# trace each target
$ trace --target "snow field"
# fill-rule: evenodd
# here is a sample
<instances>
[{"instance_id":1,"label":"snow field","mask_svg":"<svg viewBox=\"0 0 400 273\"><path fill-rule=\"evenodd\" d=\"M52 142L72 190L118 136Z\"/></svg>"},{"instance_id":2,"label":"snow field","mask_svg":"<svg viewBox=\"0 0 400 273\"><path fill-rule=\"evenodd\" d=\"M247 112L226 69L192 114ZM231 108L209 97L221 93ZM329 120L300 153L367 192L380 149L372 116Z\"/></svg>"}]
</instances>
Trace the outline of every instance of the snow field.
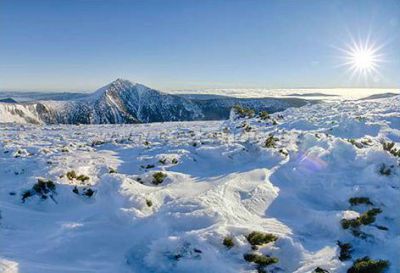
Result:
<instances>
[{"instance_id":1,"label":"snow field","mask_svg":"<svg viewBox=\"0 0 400 273\"><path fill-rule=\"evenodd\" d=\"M0 125L0 268L5 272L185 272L256 272L256 265L243 260L243 254L254 252L245 236L254 231L265 232L278 236L278 240L260 247L255 252L279 258L279 262L264 268L270 272L307 273L318 267L337 273L346 272L356 258L366 256L390 261L389 273L400 271L397 251L400 247L400 214L398 208L400 200L400 175L399 158L382 149L382 142L395 142L396 147L400 149L400 96L370 101L345 101L324 103L292 109L271 115L277 124L257 118L207 122L178 122L135 125L63 126L45 126L6 124ZM355 219L373 206L381 209L374 223L359 228L367 237L361 238L341 226L341 219ZM22 202L21 195L27 190L31 190L39 178L49 179L56 184L54 199L41 199L36 193ZM351 243L354 250L350 260L340 261L338 241ZM348 200L353 197L368 197L374 205L350 205ZM226 235L233 238L234 246L229 249L222 244ZM273 145L265 148L265 140L272 134L277 139ZM166 175L159 184L155 184L155 175L159 172ZM88 188L94 191L93 196L84 195ZM70 179L66 173L75 171L76 176ZM89 180L78 179L79 175L89 176ZM73 192L75 186L80 194Z\"/></svg>"}]
</instances>

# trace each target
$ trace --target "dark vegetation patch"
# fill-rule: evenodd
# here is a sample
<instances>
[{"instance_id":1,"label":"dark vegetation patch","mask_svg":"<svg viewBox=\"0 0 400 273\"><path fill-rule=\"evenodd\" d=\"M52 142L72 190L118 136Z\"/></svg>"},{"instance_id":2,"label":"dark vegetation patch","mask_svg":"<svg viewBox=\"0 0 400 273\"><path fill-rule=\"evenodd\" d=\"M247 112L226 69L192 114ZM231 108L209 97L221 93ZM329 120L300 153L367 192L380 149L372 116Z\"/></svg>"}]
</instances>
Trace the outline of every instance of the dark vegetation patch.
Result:
<instances>
[{"instance_id":1,"label":"dark vegetation patch","mask_svg":"<svg viewBox=\"0 0 400 273\"><path fill-rule=\"evenodd\" d=\"M148 207L152 207L153 203L151 200L147 199L146 200L146 204Z\"/></svg>"},{"instance_id":2,"label":"dark vegetation patch","mask_svg":"<svg viewBox=\"0 0 400 273\"><path fill-rule=\"evenodd\" d=\"M225 236L227 237L224 237L223 241L223 245L227 247L228 249L232 248L235 244L234 243L233 237L229 236Z\"/></svg>"},{"instance_id":3,"label":"dark vegetation patch","mask_svg":"<svg viewBox=\"0 0 400 273\"><path fill-rule=\"evenodd\" d=\"M394 156L396 157L400 157L400 149L394 148L395 144L394 142L388 143L389 142L384 142L382 143L383 147L383 151L384 150L388 152Z\"/></svg>"},{"instance_id":4,"label":"dark vegetation patch","mask_svg":"<svg viewBox=\"0 0 400 273\"><path fill-rule=\"evenodd\" d=\"M234 112L238 118L253 118L255 115L255 111L251 109L242 107L243 106L238 105L234 105L232 108Z\"/></svg>"},{"instance_id":5,"label":"dark vegetation patch","mask_svg":"<svg viewBox=\"0 0 400 273\"><path fill-rule=\"evenodd\" d=\"M258 246L270 243L271 242L275 242L278 238L278 237L274 235L269 233L266 233L254 231L250 233L250 234L246 236L247 241L253 246Z\"/></svg>"},{"instance_id":6,"label":"dark vegetation patch","mask_svg":"<svg viewBox=\"0 0 400 273\"><path fill-rule=\"evenodd\" d=\"M279 139L275 137L271 134L265 141L264 146L267 148L274 148L276 147L276 143Z\"/></svg>"},{"instance_id":7,"label":"dark vegetation patch","mask_svg":"<svg viewBox=\"0 0 400 273\"><path fill-rule=\"evenodd\" d=\"M34 184L30 190L27 190L23 192L21 198L22 202L24 202L28 198L36 195L40 197L40 198L44 200L48 198L50 198L55 202L54 196L56 193L56 186L54 182L50 180L46 180L41 178L39 178L37 182L37 183Z\"/></svg>"},{"instance_id":8,"label":"dark vegetation patch","mask_svg":"<svg viewBox=\"0 0 400 273\"><path fill-rule=\"evenodd\" d=\"M373 260L366 256L366 257L361 258L354 261L353 265L347 271L347 273L383 273L388 268L390 264L389 261L385 260Z\"/></svg>"},{"instance_id":9,"label":"dark vegetation patch","mask_svg":"<svg viewBox=\"0 0 400 273\"><path fill-rule=\"evenodd\" d=\"M280 262L279 261L279 259L275 257L273 257L266 255L254 253L247 253L243 255L244 260L248 262L254 263L261 266L266 266Z\"/></svg>"},{"instance_id":10,"label":"dark vegetation patch","mask_svg":"<svg viewBox=\"0 0 400 273\"><path fill-rule=\"evenodd\" d=\"M353 251L352 245L349 243L343 243L339 241L337 243L340 249L339 260L341 261L345 261L351 259L351 254Z\"/></svg>"},{"instance_id":11,"label":"dark vegetation patch","mask_svg":"<svg viewBox=\"0 0 400 273\"><path fill-rule=\"evenodd\" d=\"M168 175L162 172L156 172L153 174L153 178L152 182L154 185L158 185L162 183L164 181L167 176Z\"/></svg>"}]
</instances>

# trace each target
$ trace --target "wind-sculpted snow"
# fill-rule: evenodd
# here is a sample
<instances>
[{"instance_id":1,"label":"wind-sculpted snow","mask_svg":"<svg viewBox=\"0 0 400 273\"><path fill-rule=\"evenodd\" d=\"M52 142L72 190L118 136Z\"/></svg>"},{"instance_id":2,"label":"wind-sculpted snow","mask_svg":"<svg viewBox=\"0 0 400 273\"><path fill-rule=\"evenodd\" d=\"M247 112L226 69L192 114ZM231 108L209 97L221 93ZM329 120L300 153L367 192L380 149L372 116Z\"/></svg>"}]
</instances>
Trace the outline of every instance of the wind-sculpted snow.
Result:
<instances>
[{"instance_id":1,"label":"wind-sculpted snow","mask_svg":"<svg viewBox=\"0 0 400 273\"><path fill-rule=\"evenodd\" d=\"M57 124L124 124L171 121L214 120L227 119L231 108L237 103L249 107L255 107L257 111L266 110L273 112L280 111L292 107L304 106L308 102L300 99L279 99L275 98L245 99L232 98L203 100L187 99L181 96L164 93L139 84L135 84L125 80L119 79L89 95L83 96L77 99L53 101L43 101L19 103L0 103L0 123L24 123Z\"/></svg>"},{"instance_id":2,"label":"wind-sculpted snow","mask_svg":"<svg viewBox=\"0 0 400 273\"><path fill-rule=\"evenodd\" d=\"M224 121L173 122L129 125L30 125L0 124L0 272L134 272L138 273L169 272L256 272L257 264L244 260L244 254L268 255L280 259L275 263L259 266L258 271L297 273L313 272L317 268L337 273L347 272L357 258L367 256L375 260L389 260L388 273L400 272L398 253L400 246L400 176L399 157L395 155L400 146L400 96L370 101L330 102L296 108L273 114L266 118L235 119ZM343 219L351 221L373 208L381 210L372 221L353 228L343 228ZM252 246L246 236L255 231L271 234L277 239L260 246ZM340 260L339 242L352 244L351 258ZM110 90L108 103L118 103ZM137 96L146 96L138 89Z\"/></svg>"}]
</instances>

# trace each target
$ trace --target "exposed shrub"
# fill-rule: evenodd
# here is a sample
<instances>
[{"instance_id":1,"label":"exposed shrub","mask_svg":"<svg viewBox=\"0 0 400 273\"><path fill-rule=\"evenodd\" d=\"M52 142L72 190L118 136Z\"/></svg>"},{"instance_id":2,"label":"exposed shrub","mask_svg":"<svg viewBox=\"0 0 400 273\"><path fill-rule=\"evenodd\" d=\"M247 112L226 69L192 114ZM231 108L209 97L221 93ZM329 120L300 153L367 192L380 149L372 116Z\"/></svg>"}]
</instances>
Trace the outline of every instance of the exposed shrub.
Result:
<instances>
[{"instance_id":1,"label":"exposed shrub","mask_svg":"<svg viewBox=\"0 0 400 273\"><path fill-rule=\"evenodd\" d=\"M31 190L27 190L23 192L21 198L22 202L25 202L26 199L34 195L38 195L42 199L47 199L49 196L54 202L53 194L55 193L56 187L56 186L53 181L49 180L45 180L41 178L39 178L37 183L33 185Z\"/></svg>"},{"instance_id":2,"label":"exposed shrub","mask_svg":"<svg viewBox=\"0 0 400 273\"><path fill-rule=\"evenodd\" d=\"M240 105L236 105L232 107L232 109L239 119L240 118L250 118L254 117L255 113L254 110L242 107Z\"/></svg>"},{"instance_id":3,"label":"exposed shrub","mask_svg":"<svg viewBox=\"0 0 400 273\"><path fill-rule=\"evenodd\" d=\"M274 137L272 134L266 139L265 143L265 147L270 148L275 148L276 144L276 143L279 139Z\"/></svg>"},{"instance_id":4,"label":"exposed shrub","mask_svg":"<svg viewBox=\"0 0 400 273\"><path fill-rule=\"evenodd\" d=\"M269 233L265 233L254 231L255 232L251 232L246 238L251 245L256 246L263 245L271 242L275 242L278 238L278 237L274 235Z\"/></svg>"},{"instance_id":5,"label":"exposed shrub","mask_svg":"<svg viewBox=\"0 0 400 273\"><path fill-rule=\"evenodd\" d=\"M364 213L359 217L362 224L364 225L368 225L374 222L375 222L376 218L377 215L383 212L382 211L380 208L373 208Z\"/></svg>"},{"instance_id":6,"label":"exposed shrub","mask_svg":"<svg viewBox=\"0 0 400 273\"><path fill-rule=\"evenodd\" d=\"M171 162L173 164L178 164L178 160L175 158L173 158Z\"/></svg>"},{"instance_id":7,"label":"exposed shrub","mask_svg":"<svg viewBox=\"0 0 400 273\"><path fill-rule=\"evenodd\" d=\"M341 222L342 228L345 229L354 228L358 228L361 224L359 220L359 218L354 218L356 219L342 219Z\"/></svg>"},{"instance_id":8,"label":"exposed shrub","mask_svg":"<svg viewBox=\"0 0 400 273\"><path fill-rule=\"evenodd\" d=\"M36 192L39 193L43 193L54 192L56 187L53 181L49 180L46 180L39 178L37 183L35 184L34 185L32 189Z\"/></svg>"},{"instance_id":9,"label":"exposed shrub","mask_svg":"<svg viewBox=\"0 0 400 273\"><path fill-rule=\"evenodd\" d=\"M146 200L146 205L149 207L151 207L153 204L151 200L147 199Z\"/></svg>"},{"instance_id":10,"label":"exposed shrub","mask_svg":"<svg viewBox=\"0 0 400 273\"><path fill-rule=\"evenodd\" d=\"M224 238L223 241L223 245L227 247L228 249L232 248L235 244L234 243L233 237L228 236Z\"/></svg>"},{"instance_id":11,"label":"exposed shrub","mask_svg":"<svg viewBox=\"0 0 400 273\"><path fill-rule=\"evenodd\" d=\"M339 260L341 261L345 261L351 259L351 254L353 250L353 249L350 243L343 243L339 241L337 243L340 249Z\"/></svg>"},{"instance_id":12,"label":"exposed shrub","mask_svg":"<svg viewBox=\"0 0 400 273\"><path fill-rule=\"evenodd\" d=\"M246 132L250 132L252 129L252 127L246 123L243 125L244 132L245 131Z\"/></svg>"},{"instance_id":13,"label":"exposed shrub","mask_svg":"<svg viewBox=\"0 0 400 273\"><path fill-rule=\"evenodd\" d=\"M382 210L378 208L373 208L362 214L358 217L354 219L342 219L341 223L343 228L345 229L352 228L357 228L361 226L362 225L368 225L375 222L376 218L377 215L382 212Z\"/></svg>"},{"instance_id":14,"label":"exposed shrub","mask_svg":"<svg viewBox=\"0 0 400 273\"><path fill-rule=\"evenodd\" d=\"M387 151L394 156L399 157L400 157L400 149L394 148L395 144L394 142L388 143L389 142L384 142L382 143L383 147L383 150Z\"/></svg>"},{"instance_id":15,"label":"exposed shrub","mask_svg":"<svg viewBox=\"0 0 400 273\"><path fill-rule=\"evenodd\" d=\"M382 273L388 268L390 264L389 261L385 260L372 260L367 256L354 261L354 262L351 268L348 269L347 273Z\"/></svg>"},{"instance_id":16,"label":"exposed shrub","mask_svg":"<svg viewBox=\"0 0 400 273\"><path fill-rule=\"evenodd\" d=\"M259 118L263 120L266 120L270 118L270 117L267 111L261 111L259 114Z\"/></svg>"},{"instance_id":17,"label":"exposed shrub","mask_svg":"<svg viewBox=\"0 0 400 273\"><path fill-rule=\"evenodd\" d=\"M373 204L368 197L353 197L349 199L349 201L350 205L354 206L364 204L369 205L373 205Z\"/></svg>"},{"instance_id":18,"label":"exposed shrub","mask_svg":"<svg viewBox=\"0 0 400 273\"><path fill-rule=\"evenodd\" d=\"M68 172L67 171L66 175L69 180L72 180L76 178L77 176L76 172L73 170Z\"/></svg>"},{"instance_id":19,"label":"exposed shrub","mask_svg":"<svg viewBox=\"0 0 400 273\"><path fill-rule=\"evenodd\" d=\"M159 160L160 163L164 165L166 164L166 160L167 159L163 158Z\"/></svg>"},{"instance_id":20,"label":"exposed shrub","mask_svg":"<svg viewBox=\"0 0 400 273\"><path fill-rule=\"evenodd\" d=\"M117 173L117 170L111 167L110 166L109 171L110 174Z\"/></svg>"},{"instance_id":21,"label":"exposed shrub","mask_svg":"<svg viewBox=\"0 0 400 273\"><path fill-rule=\"evenodd\" d=\"M261 266L266 266L280 262L279 261L279 259L275 257L271 257L267 255L260 254L254 253L247 253L243 255L243 257L247 262L251 262Z\"/></svg>"},{"instance_id":22,"label":"exposed shrub","mask_svg":"<svg viewBox=\"0 0 400 273\"><path fill-rule=\"evenodd\" d=\"M78 180L82 182L84 182L90 179L88 176L82 174L77 177L75 178Z\"/></svg>"},{"instance_id":23,"label":"exposed shrub","mask_svg":"<svg viewBox=\"0 0 400 273\"><path fill-rule=\"evenodd\" d=\"M348 142L357 147L358 148L363 148L363 145L355 140L356 139L348 139Z\"/></svg>"},{"instance_id":24,"label":"exposed shrub","mask_svg":"<svg viewBox=\"0 0 400 273\"><path fill-rule=\"evenodd\" d=\"M167 176L167 174L165 174L162 172L156 172L153 174L153 178L152 182L154 185L158 185L162 183Z\"/></svg>"}]
</instances>

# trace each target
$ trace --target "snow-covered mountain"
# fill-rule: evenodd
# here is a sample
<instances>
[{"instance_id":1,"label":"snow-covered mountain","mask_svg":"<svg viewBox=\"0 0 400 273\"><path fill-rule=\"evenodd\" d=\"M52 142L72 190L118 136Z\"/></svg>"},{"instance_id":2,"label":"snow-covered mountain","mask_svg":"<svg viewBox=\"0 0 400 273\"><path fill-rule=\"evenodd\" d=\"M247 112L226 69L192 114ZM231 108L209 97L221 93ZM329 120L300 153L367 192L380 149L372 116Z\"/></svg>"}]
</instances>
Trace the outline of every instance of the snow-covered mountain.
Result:
<instances>
[{"instance_id":1,"label":"snow-covered mountain","mask_svg":"<svg viewBox=\"0 0 400 273\"><path fill-rule=\"evenodd\" d=\"M7 122L49 124L106 124L156 122L169 121L215 120L228 118L231 107L236 104L251 107L259 111L264 110L271 112L280 111L293 106L302 106L306 104L307 100L297 99L259 98L253 99L244 99L225 97L203 99L189 98L182 96L164 93L136 83L121 79L117 80L101 88L92 94L75 99L67 100L40 101L20 103L0 103L0 122Z\"/></svg>"}]
</instances>

